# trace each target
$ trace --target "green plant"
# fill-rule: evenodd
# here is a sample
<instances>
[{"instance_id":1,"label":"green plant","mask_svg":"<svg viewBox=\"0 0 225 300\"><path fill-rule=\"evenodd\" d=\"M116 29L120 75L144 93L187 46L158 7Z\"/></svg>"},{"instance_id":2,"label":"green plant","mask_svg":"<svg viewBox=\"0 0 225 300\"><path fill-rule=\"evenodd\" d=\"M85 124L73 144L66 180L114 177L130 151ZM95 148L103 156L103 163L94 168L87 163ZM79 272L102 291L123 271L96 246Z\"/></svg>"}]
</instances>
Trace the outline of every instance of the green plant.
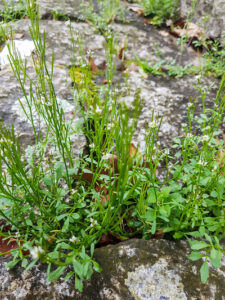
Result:
<instances>
[{"instance_id":1,"label":"green plant","mask_svg":"<svg viewBox=\"0 0 225 300\"><path fill-rule=\"evenodd\" d=\"M93 1L89 1L89 4L83 3L81 6L83 14L84 15L80 17L86 19L99 30L101 31L101 32L106 30L107 32L107 25L113 22L117 19L117 20L124 21L125 19L125 9L123 3L122 4L120 0L98 0L97 2L97 6L93 5Z\"/></svg>"},{"instance_id":2,"label":"green plant","mask_svg":"<svg viewBox=\"0 0 225 300\"><path fill-rule=\"evenodd\" d=\"M213 43L211 48L208 43L208 50L203 55L201 62L201 64L197 66L189 64L182 66L175 60L169 62L165 59L159 56L159 61L151 62L144 61L136 57L135 63L137 63L145 73L149 73L155 75L168 75L171 77L175 77L179 78L188 75L193 75L212 76L217 78L221 78L223 76L225 67L224 53L223 48Z\"/></svg>"},{"instance_id":3,"label":"green plant","mask_svg":"<svg viewBox=\"0 0 225 300\"><path fill-rule=\"evenodd\" d=\"M156 25L160 25L168 19L169 19L173 18L176 12L176 10L180 1L170 0L141 0L141 4L143 5L145 15L148 16L152 17L152 23Z\"/></svg>"},{"instance_id":4,"label":"green plant","mask_svg":"<svg viewBox=\"0 0 225 300\"><path fill-rule=\"evenodd\" d=\"M35 45L36 54L33 58L33 66L36 73L35 81L29 77L26 60L22 61L18 55L9 47L11 66L24 94L24 99L19 99L20 104L33 129L35 140L35 145L22 150L13 126L10 130L0 123L0 170L1 176L0 189L1 239L10 244L13 240L17 240L17 247L9 251L13 257L6 267L11 268L21 261L23 268L30 269L39 260L48 264L47 277L49 281L58 279L61 275L66 280L73 276L76 289L82 290L83 280L90 278L94 270L100 272L100 267L93 259L95 245L100 241L103 234L107 236L109 232L123 239L141 235L145 240L159 233L164 234L165 238L172 239L189 238L192 251L190 259L206 258L201 269L202 282L208 278L208 258L214 266L219 267L221 255L224 251L219 243L224 234L224 205L225 201L224 180L224 162L223 145L216 142L219 127L224 120L225 100L224 92L225 76L223 78L213 108L208 110L205 106L206 92L198 81L198 87L201 94L203 111L199 118L194 116L195 104L190 102L188 106L188 125L184 130L184 137L175 139L173 149L177 150L174 156L156 145L162 120L153 114L146 129L146 143L145 154L141 155L132 144L132 138L136 129L138 116L141 110L141 103L138 91L132 103L126 103L112 84L115 68L115 40L113 34L108 30L105 34L106 69L105 73L107 85L96 86L88 55L84 50L80 36L74 37L71 26L73 50L72 65L69 72L74 84L74 113L70 120L66 118L62 104L57 97L52 80L54 67L54 54L51 61L50 70L46 61L45 44L45 31L42 37L39 31L38 8L33 1L27 0L27 8L31 23L30 32ZM78 157L74 155L73 137L80 134L86 135L88 152L82 154ZM157 174L159 163L165 166L163 179L159 179ZM78 121L75 117L78 110L83 115ZM29 96L25 87L28 80L30 88ZM79 58L75 54L76 44L79 51ZM58 267L52 271L53 264ZM197 238L194 242L190 237Z\"/></svg>"},{"instance_id":5,"label":"green plant","mask_svg":"<svg viewBox=\"0 0 225 300\"><path fill-rule=\"evenodd\" d=\"M194 260L205 258L205 260L200 271L202 281L205 283L209 275L208 268L208 261L210 260L214 267L220 267L221 256L224 251L219 242L225 235L225 223L224 206L225 194L224 185L225 181L224 174L224 145L218 143L215 137L219 134L218 129L224 120L225 96L224 97L225 85L225 75L222 80L220 88L217 95L213 109L207 109L204 102L207 91L202 89L200 85L198 87L201 93L202 99L203 112L200 117L194 116L194 112L196 104L190 102L188 106L188 126L184 127L185 133L185 137L181 138L175 138L173 148L178 150L174 156L167 155L167 179L163 184L159 182L153 186L149 188L146 194L147 198L146 205L146 213L144 214L137 209L134 214L139 215L146 225L144 228L144 235L147 239L158 231L162 232L170 238L179 239L183 237L192 237L196 240L189 240L192 251L189 257Z\"/></svg>"},{"instance_id":6,"label":"green plant","mask_svg":"<svg viewBox=\"0 0 225 300\"><path fill-rule=\"evenodd\" d=\"M14 0L10 1L1 0L1 1L3 5L3 11L0 11L0 21L7 22L14 21L19 19L23 19L26 15L27 17L26 3L24 0L12 1Z\"/></svg>"},{"instance_id":7,"label":"green plant","mask_svg":"<svg viewBox=\"0 0 225 300\"><path fill-rule=\"evenodd\" d=\"M4 44L8 39L10 35L9 36L9 31L7 26L4 25L0 25L0 50L3 43Z\"/></svg>"}]
</instances>

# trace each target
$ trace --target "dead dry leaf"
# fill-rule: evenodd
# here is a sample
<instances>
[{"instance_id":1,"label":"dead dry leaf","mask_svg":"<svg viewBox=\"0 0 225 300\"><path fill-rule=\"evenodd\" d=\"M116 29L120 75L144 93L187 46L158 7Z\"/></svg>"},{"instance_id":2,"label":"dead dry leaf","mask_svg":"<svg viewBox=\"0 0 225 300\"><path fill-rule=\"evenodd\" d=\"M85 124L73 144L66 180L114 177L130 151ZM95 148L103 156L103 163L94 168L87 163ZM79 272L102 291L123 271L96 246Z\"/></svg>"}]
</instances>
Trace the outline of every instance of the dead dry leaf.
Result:
<instances>
[{"instance_id":1,"label":"dead dry leaf","mask_svg":"<svg viewBox=\"0 0 225 300\"><path fill-rule=\"evenodd\" d=\"M19 246L16 240L14 239L5 239L5 241L3 236L1 236L0 239L0 253L4 253L14 249L18 249L19 247ZM11 253L7 253L5 254L3 255L5 256L11 256Z\"/></svg>"},{"instance_id":2,"label":"dead dry leaf","mask_svg":"<svg viewBox=\"0 0 225 300\"><path fill-rule=\"evenodd\" d=\"M123 42L119 50L117 57L121 60L123 57L124 52L125 48L125 44Z\"/></svg>"},{"instance_id":3,"label":"dead dry leaf","mask_svg":"<svg viewBox=\"0 0 225 300\"><path fill-rule=\"evenodd\" d=\"M197 38L201 38L205 36L205 34L204 30L200 27L193 23L187 23L185 24L183 23L178 24L180 25L174 26L172 33L179 37Z\"/></svg>"},{"instance_id":4,"label":"dead dry leaf","mask_svg":"<svg viewBox=\"0 0 225 300\"><path fill-rule=\"evenodd\" d=\"M130 4L132 3L130 3L126 5L127 9L136 13L139 15L144 15L142 6L134 3Z\"/></svg>"},{"instance_id":5,"label":"dead dry leaf","mask_svg":"<svg viewBox=\"0 0 225 300\"><path fill-rule=\"evenodd\" d=\"M18 39L16 40L21 39L24 37L24 33L17 33L13 34L12 38L13 40ZM11 39L11 38L10 37L10 39Z\"/></svg>"},{"instance_id":6,"label":"dead dry leaf","mask_svg":"<svg viewBox=\"0 0 225 300\"><path fill-rule=\"evenodd\" d=\"M90 70L94 72L99 71L99 69L96 65L93 58L91 57L89 57L90 69L92 69Z\"/></svg>"}]
</instances>

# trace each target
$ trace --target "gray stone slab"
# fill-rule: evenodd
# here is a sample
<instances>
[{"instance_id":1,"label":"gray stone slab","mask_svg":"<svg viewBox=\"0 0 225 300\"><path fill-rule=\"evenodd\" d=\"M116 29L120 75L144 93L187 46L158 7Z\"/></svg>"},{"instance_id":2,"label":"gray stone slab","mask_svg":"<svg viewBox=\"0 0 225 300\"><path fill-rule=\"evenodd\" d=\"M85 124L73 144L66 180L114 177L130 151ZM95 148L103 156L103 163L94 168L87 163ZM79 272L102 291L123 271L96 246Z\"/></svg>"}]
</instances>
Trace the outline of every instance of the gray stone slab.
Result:
<instances>
[{"instance_id":1,"label":"gray stone slab","mask_svg":"<svg viewBox=\"0 0 225 300\"><path fill-rule=\"evenodd\" d=\"M187 104L190 97L199 96L199 92L192 86L197 82L191 75L181 79L177 79L165 77L149 76L143 76L140 72L140 68L135 71L131 71L128 76L129 96L133 97L137 90L141 88L141 97L143 100L143 107L139 122L137 131L134 138L136 143L140 143L142 149L144 146L144 124L150 120L153 111L163 117L163 121L161 133L161 140L164 145L168 145L173 137L181 134L181 123L185 121ZM68 22L52 21L45 20L40 22L40 32L46 31L46 57L50 67L52 51L54 51L54 74L53 81L56 91L58 97L66 100L72 103L73 99L71 88L71 79L68 72L69 67L72 63L72 47L70 30L68 26ZM176 39L169 35L162 34L152 27L138 27L131 25L114 24L110 27L113 30L118 41L118 50L122 43L126 42L127 46L125 53L125 59L130 60L135 59L135 56L150 62L157 59L155 52L157 46L163 53L165 57L171 60L176 58L179 48L176 43ZM18 97L22 97L22 93L16 80L10 70L9 66L5 65L0 72L1 85L0 90L0 116L8 125L14 122L15 126L20 129L24 127L25 122L11 109ZM84 52L92 51L95 62L99 66L105 59L104 46L105 42L104 37L98 33L89 24L72 22L71 24L74 35L80 34L83 42ZM29 20L21 20L13 23L13 31L24 34L23 40L31 40L29 32ZM198 56L191 48L187 48L183 56L183 63L192 63L198 60ZM35 79L35 73L32 66L32 60L28 57L28 71L31 78ZM115 83L119 82L122 86L125 79L123 73L117 72L115 76ZM218 81L215 80L216 84L208 98L212 104L218 85ZM207 86L211 85L212 79L203 79L203 83ZM76 51L76 62L79 55L78 50L78 45L75 45ZM27 90L29 90L29 82L27 82Z\"/></svg>"},{"instance_id":2,"label":"gray stone slab","mask_svg":"<svg viewBox=\"0 0 225 300\"><path fill-rule=\"evenodd\" d=\"M221 41L225 42L225 0L201 0L197 1L194 10L192 10L192 6L193 0L181 0L180 3L180 10L181 16L185 17L189 16L192 21L206 28L207 35L211 38L215 39L219 37Z\"/></svg>"},{"instance_id":3,"label":"gray stone slab","mask_svg":"<svg viewBox=\"0 0 225 300\"><path fill-rule=\"evenodd\" d=\"M102 273L94 273L89 281L84 282L83 294L74 289L74 284L73 280L63 281L63 275L57 282L46 282L46 270L47 266L38 264L33 269L26 271L18 265L10 271L5 270L5 265L10 258L0 257L0 299L21 300L35 299L50 300L66 299L99 300L177 300L225 300L225 261L223 256L221 269L210 268L211 275L206 284L201 284L199 271L203 260L193 262L188 259L189 252L189 246L186 241L174 242L163 240L144 240L132 239L115 245L111 245L101 248L95 250L94 259L99 263L102 268Z\"/></svg>"}]
</instances>

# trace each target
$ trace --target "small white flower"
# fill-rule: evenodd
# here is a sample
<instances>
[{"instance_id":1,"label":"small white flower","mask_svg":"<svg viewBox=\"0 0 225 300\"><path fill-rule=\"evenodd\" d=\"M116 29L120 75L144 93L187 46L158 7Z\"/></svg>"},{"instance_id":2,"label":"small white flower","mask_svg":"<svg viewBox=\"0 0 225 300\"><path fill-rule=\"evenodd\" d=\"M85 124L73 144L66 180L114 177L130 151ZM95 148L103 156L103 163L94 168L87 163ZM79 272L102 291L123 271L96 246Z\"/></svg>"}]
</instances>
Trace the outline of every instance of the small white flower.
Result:
<instances>
[{"instance_id":1,"label":"small white flower","mask_svg":"<svg viewBox=\"0 0 225 300\"><path fill-rule=\"evenodd\" d=\"M91 222L90 227L93 227L98 224L97 220L95 220L92 218L90 218L90 224Z\"/></svg>"},{"instance_id":2,"label":"small white flower","mask_svg":"<svg viewBox=\"0 0 225 300\"><path fill-rule=\"evenodd\" d=\"M149 127L153 129L158 127L157 126L155 122L156 121L153 121L149 123Z\"/></svg>"},{"instance_id":3,"label":"small white flower","mask_svg":"<svg viewBox=\"0 0 225 300\"><path fill-rule=\"evenodd\" d=\"M201 159L196 163L201 166L206 166L207 164L207 162L205 162Z\"/></svg>"},{"instance_id":4,"label":"small white flower","mask_svg":"<svg viewBox=\"0 0 225 300\"><path fill-rule=\"evenodd\" d=\"M169 155L170 151L169 149L165 149L165 154Z\"/></svg>"},{"instance_id":5,"label":"small white flower","mask_svg":"<svg viewBox=\"0 0 225 300\"><path fill-rule=\"evenodd\" d=\"M45 104L45 105L50 107L54 105L53 104L52 102L48 102L43 104Z\"/></svg>"},{"instance_id":6,"label":"small white flower","mask_svg":"<svg viewBox=\"0 0 225 300\"><path fill-rule=\"evenodd\" d=\"M90 56L88 57L93 56L93 54L94 54L92 50L88 50L87 52L87 56Z\"/></svg>"},{"instance_id":7,"label":"small white flower","mask_svg":"<svg viewBox=\"0 0 225 300\"><path fill-rule=\"evenodd\" d=\"M94 149L95 148L95 144L93 143L88 145L90 146L89 147L92 149Z\"/></svg>"},{"instance_id":8,"label":"small white flower","mask_svg":"<svg viewBox=\"0 0 225 300\"><path fill-rule=\"evenodd\" d=\"M20 233L18 232L15 233L15 238L19 238L20 237Z\"/></svg>"},{"instance_id":9,"label":"small white flower","mask_svg":"<svg viewBox=\"0 0 225 300\"><path fill-rule=\"evenodd\" d=\"M185 137L189 138L193 138L193 135L191 133L187 133L187 136Z\"/></svg>"},{"instance_id":10,"label":"small white flower","mask_svg":"<svg viewBox=\"0 0 225 300\"><path fill-rule=\"evenodd\" d=\"M102 156L102 160L110 160L108 159L112 158L112 154L108 153L106 154L105 154Z\"/></svg>"},{"instance_id":11,"label":"small white flower","mask_svg":"<svg viewBox=\"0 0 225 300\"><path fill-rule=\"evenodd\" d=\"M202 135L202 141L204 142L205 141L209 141L209 136L208 135L204 135L203 137Z\"/></svg>"},{"instance_id":12,"label":"small white flower","mask_svg":"<svg viewBox=\"0 0 225 300\"><path fill-rule=\"evenodd\" d=\"M98 106L97 106L95 111L97 114L101 114L102 113L102 109Z\"/></svg>"},{"instance_id":13,"label":"small white flower","mask_svg":"<svg viewBox=\"0 0 225 300\"><path fill-rule=\"evenodd\" d=\"M37 246L35 246L30 252L30 253L34 260L35 259L39 258L46 252L41 248L43 247Z\"/></svg>"},{"instance_id":14,"label":"small white flower","mask_svg":"<svg viewBox=\"0 0 225 300\"><path fill-rule=\"evenodd\" d=\"M107 129L110 130L112 129L114 125L111 123L110 122L107 126Z\"/></svg>"},{"instance_id":15,"label":"small white flower","mask_svg":"<svg viewBox=\"0 0 225 300\"><path fill-rule=\"evenodd\" d=\"M188 104L188 108L192 108L194 104L190 102Z\"/></svg>"},{"instance_id":16,"label":"small white flower","mask_svg":"<svg viewBox=\"0 0 225 300\"><path fill-rule=\"evenodd\" d=\"M69 27L70 25L70 20L69 20L64 23L64 24Z\"/></svg>"},{"instance_id":17,"label":"small white flower","mask_svg":"<svg viewBox=\"0 0 225 300\"><path fill-rule=\"evenodd\" d=\"M199 75L195 76L196 81L197 80L200 80L201 79L201 75Z\"/></svg>"},{"instance_id":18,"label":"small white flower","mask_svg":"<svg viewBox=\"0 0 225 300\"><path fill-rule=\"evenodd\" d=\"M208 126L204 128L203 131L209 131L211 129L210 126Z\"/></svg>"},{"instance_id":19,"label":"small white flower","mask_svg":"<svg viewBox=\"0 0 225 300\"><path fill-rule=\"evenodd\" d=\"M79 242L79 239L77 237L73 236L68 240L72 243Z\"/></svg>"}]
</instances>

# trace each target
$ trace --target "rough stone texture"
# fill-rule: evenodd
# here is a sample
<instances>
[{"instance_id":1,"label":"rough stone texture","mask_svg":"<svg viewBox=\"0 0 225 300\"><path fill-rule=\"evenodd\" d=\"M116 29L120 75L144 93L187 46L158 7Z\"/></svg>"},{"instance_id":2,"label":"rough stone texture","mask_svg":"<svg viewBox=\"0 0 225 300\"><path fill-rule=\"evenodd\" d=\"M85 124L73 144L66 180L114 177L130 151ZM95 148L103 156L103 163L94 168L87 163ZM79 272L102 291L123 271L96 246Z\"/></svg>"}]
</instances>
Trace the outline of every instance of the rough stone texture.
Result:
<instances>
[{"instance_id":1,"label":"rough stone texture","mask_svg":"<svg viewBox=\"0 0 225 300\"><path fill-rule=\"evenodd\" d=\"M52 12L70 17L71 18L81 18L81 11L82 13L81 5L83 1L81 0L38 0L37 3L39 6L40 17L43 18L47 18L51 16Z\"/></svg>"},{"instance_id":2,"label":"rough stone texture","mask_svg":"<svg viewBox=\"0 0 225 300\"><path fill-rule=\"evenodd\" d=\"M201 103L198 91L193 86L197 81L191 76L180 79L173 79L166 77L160 77L148 75L146 79L138 70L129 72L128 80L129 92L126 96L133 97L139 87L141 90L141 97L143 100L143 107L134 141L141 144L140 148L144 149L144 129L145 123L151 119L152 111L154 108L155 113L163 117L163 123L160 135L162 143L167 146L171 141L173 137L181 134L181 128L180 124L185 121L187 103L190 97L198 96L197 98ZM70 31L66 22L54 21L46 21L41 21L40 28L41 32L46 31L46 55L48 63L50 66L52 50L54 50L54 74L53 81L56 91L58 97L72 104L74 100L71 90L71 79L68 73L69 67L71 63L72 52ZM127 42L127 49L125 53L126 60L130 60L134 59L136 55L145 60L150 62L157 59L154 53L156 45L163 51L164 55L170 59L174 59L179 51L175 38L169 35L166 35L150 26L136 25L129 25L115 24L111 26L118 39L118 50L125 38ZM0 116L7 125L11 125L12 121L20 132L25 132L27 129L27 122L19 114L20 110L16 108L19 104L17 99L23 96L20 87L8 65L1 66L0 75L1 82L0 91ZM105 59L104 46L104 40L103 36L95 32L93 28L89 25L84 23L77 23L73 22L72 27L74 34L81 33L85 52L92 51L96 65L100 65ZM23 41L30 40L29 27L29 20L21 20L12 24L15 32L24 34ZM196 53L191 48L187 48L184 52L183 58L183 64L192 62L197 63L198 58ZM115 78L115 86L117 82L123 85L125 78L121 71L117 71ZM32 66L31 58L28 58L28 71L31 78L35 78L35 74ZM216 84L208 98L209 104L215 96L218 85L218 81L215 80ZM203 83L208 87L213 80L204 78ZM76 61L78 56L77 45L76 44ZM27 91L29 88L29 82L27 82Z\"/></svg>"},{"instance_id":3,"label":"rough stone texture","mask_svg":"<svg viewBox=\"0 0 225 300\"><path fill-rule=\"evenodd\" d=\"M193 21L201 25L203 23L204 25L204 19L206 20L205 23L206 32L209 37L214 39L219 38L225 42L225 31L225 0L198 0L195 9L192 14L192 0L181 0L180 3L180 12L183 17L187 17L188 15L193 16Z\"/></svg>"},{"instance_id":4,"label":"rough stone texture","mask_svg":"<svg viewBox=\"0 0 225 300\"><path fill-rule=\"evenodd\" d=\"M191 17L191 20L201 25L205 23L205 27L207 34L207 36L214 39L218 38L222 41L225 41L225 36L223 36L223 32L225 29L225 0L197 0L196 7L192 11L192 6L193 0L181 0L179 8L180 15L183 17ZM84 1L80 0L37 0L37 4L39 5L40 17L44 19L51 18L54 14L60 16L58 17L65 16L75 20L79 19L80 20L85 19L83 15L82 8ZM11 0L7 2L13 7L18 6L19 0ZM132 16L126 11L126 20L133 20ZM97 1L93 0L95 11L98 11L97 5ZM3 5L0 3L0 10L3 10ZM122 1L121 0L121 5L124 5Z\"/></svg>"},{"instance_id":5,"label":"rough stone texture","mask_svg":"<svg viewBox=\"0 0 225 300\"><path fill-rule=\"evenodd\" d=\"M188 243L184 241L177 243L164 240L151 240L147 241L134 239L112 246L96 249L94 257L100 264L103 270L102 273L94 273L91 279L84 283L84 290L82 294L74 290L74 284L72 279L66 282L61 278L57 282L47 283L45 274L46 266L42 265L38 265L29 271L25 271L19 266L10 271L6 271L4 266L8 258L0 258L0 299L8 300L21 299L19 300L41 299L45 300L71 299L94 300L158 300L175 300L179 299L186 300L225 300L225 288L224 284L225 276L225 261L223 258L222 268L219 270L210 267L210 271L211 275L206 284L201 284L200 280L199 271L202 261L192 262L187 258L189 251Z\"/></svg>"}]
</instances>

